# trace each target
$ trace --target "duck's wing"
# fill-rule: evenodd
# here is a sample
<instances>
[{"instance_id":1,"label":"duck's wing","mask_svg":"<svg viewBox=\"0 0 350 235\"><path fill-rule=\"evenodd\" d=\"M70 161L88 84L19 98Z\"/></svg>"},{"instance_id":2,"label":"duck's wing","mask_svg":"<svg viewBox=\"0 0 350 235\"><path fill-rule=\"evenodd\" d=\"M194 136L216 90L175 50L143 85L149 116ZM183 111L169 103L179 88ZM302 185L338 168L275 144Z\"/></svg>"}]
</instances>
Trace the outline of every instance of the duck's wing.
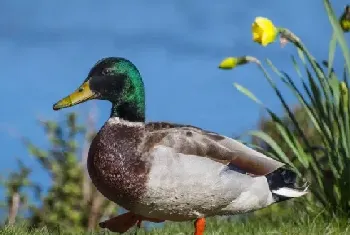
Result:
<instances>
[{"instance_id":1,"label":"duck's wing","mask_svg":"<svg viewBox=\"0 0 350 235\"><path fill-rule=\"evenodd\" d=\"M268 157L261 153L231 138L212 132L207 131L193 126L169 123L165 122L150 122L145 125L146 133L140 151L147 152L152 152L155 147L162 146L168 147L179 153L187 155L194 155L209 158L220 163L233 165L246 172L255 175L265 175L283 166L285 164Z\"/></svg>"}]
</instances>

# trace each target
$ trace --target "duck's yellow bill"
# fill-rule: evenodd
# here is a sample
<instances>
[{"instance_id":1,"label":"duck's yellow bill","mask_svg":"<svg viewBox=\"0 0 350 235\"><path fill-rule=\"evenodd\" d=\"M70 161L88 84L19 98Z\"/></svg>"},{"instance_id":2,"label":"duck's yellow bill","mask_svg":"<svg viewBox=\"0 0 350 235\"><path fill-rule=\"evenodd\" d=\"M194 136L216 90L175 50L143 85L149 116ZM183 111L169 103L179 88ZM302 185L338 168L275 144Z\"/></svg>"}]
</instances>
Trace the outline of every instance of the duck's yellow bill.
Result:
<instances>
[{"instance_id":1,"label":"duck's yellow bill","mask_svg":"<svg viewBox=\"0 0 350 235\"><path fill-rule=\"evenodd\" d=\"M96 94L92 91L91 90L89 86L89 82L85 82L74 92L68 96L62 99L55 104L53 105L53 109L56 110L58 110L64 108L70 107L75 105L86 101L92 99L96 97Z\"/></svg>"}]
</instances>

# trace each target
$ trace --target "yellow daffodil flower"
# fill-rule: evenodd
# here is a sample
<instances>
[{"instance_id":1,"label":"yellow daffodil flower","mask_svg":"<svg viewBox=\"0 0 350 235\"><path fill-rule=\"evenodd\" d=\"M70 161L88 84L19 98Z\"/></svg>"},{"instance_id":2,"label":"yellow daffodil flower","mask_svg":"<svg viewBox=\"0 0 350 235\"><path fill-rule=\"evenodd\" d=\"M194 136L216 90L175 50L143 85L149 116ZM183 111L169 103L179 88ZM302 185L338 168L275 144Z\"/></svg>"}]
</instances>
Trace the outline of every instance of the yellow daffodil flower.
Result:
<instances>
[{"instance_id":1,"label":"yellow daffodil flower","mask_svg":"<svg viewBox=\"0 0 350 235\"><path fill-rule=\"evenodd\" d=\"M237 65L238 59L234 57L229 57L222 60L223 61L219 64L219 68L224 69L232 69L236 67Z\"/></svg>"},{"instance_id":2,"label":"yellow daffodil flower","mask_svg":"<svg viewBox=\"0 0 350 235\"><path fill-rule=\"evenodd\" d=\"M345 8L344 12L341 17L340 19L340 23L341 27L342 28L344 32L349 32L350 30L350 5L347 5Z\"/></svg>"},{"instance_id":3,"label":"yellow daffodil flower","mask_svg":"<svg viewBox=\"0 0 350 235\"><path fill-rule=\"evenodd\" d=\"M271 20L268 19L263 17L256 17L255 20L252 25L252 29L253 41L258 43L264 46L266 46L271 43L275 41L278 34L278 30L274 25Z\"/></svg>"},{"instance_id":4,"label":"yellow daffodil flower","mask_svg":"<svg viewBox=\"0 0 350 235\"><path fill-rule=\"evenodd\" d=\"M347 90L347 85L346 84L343 80L340 84L341 91L343 94L347 93L348 89Z\"/></svg>"},{"instance_id":5,"label":"yellow daffodil flower","mask_svg":"<svg viewBox=\"0 0 350 235\"><path fill-rule=\"evenodd\" d=\"M245 58L247 57L228 57L221 61L220 65L219 63L219 68L222 69L232 69L239 65L246 64L248 62L250 62Z\"/></svg>"},{"instance_id":6,"label":"yellow daffodil flower","mask_svg":"<svg viewBox=\"0 0 350 235\"><path fill-rule=\"evenodd\" d=\"M348 89L347 85L343 80L340 84L340 90L343 102L343 104L347 111L349 95L348 94Z\"/></svg>"}]
</instances>

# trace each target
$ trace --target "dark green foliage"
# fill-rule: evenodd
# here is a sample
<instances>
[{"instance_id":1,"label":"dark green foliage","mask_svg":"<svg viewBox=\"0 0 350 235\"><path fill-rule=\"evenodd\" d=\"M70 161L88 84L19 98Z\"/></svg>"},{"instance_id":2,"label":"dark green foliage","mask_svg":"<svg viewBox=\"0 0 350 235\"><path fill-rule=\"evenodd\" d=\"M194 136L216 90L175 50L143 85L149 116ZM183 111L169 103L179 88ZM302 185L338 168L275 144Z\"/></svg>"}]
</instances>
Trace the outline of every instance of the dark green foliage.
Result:
<instances>
[{"instance_id":1,"label":"dark green foliage","mask_svg":"<svg viewBox=\"0 0 350 235\"><path fill-rule=\"evenodd\" d=\"M1 179L1 185L5 188L6 192L6 197L5 202L3 206L8 210L8 216L7 223L12 224L16 221L16 219L19 215L20 210L27 209L29 205L27 193L24 192L25 189L30 190L35 192L36 198L40 197L41 190L40 187L29 180L29 176L32 171L21 162L23 161L18 160L18 164L19 170L10 173L7 178Z\"/></svg>"},{"instance_id":2,"label":"dark green foliage","mask_svg":"<svg viewBox=\"0 0 350 235\"><path fill-rule=\"evenodd\" d=\"M44 225L50 228L54 228L58 226L65 230L82 231L86 229L94 230L102 216L106 216L115 212L115 205L105 199L93 186L90 182L86 170L86 156L89 144L94 134L90 125L85 127L77 123L77 115L74 113L69 113L63 123L59 123L52 121L45 121L41 122L49 142L49 147L46 149L39 148L27 140L26 144L30 153L34 156L41 165L48 173L52 182L47 194L42 199L42 205L38 208L32 207L31 225ZM79 144L79 139L86 141L85 144Z\"/></svg>"},{"instance_id":3,"label":"dark green foliage","mask_svg":"<svg viewBox=\"0 0 350 235\"><path fill-rule=\"evenodd\" d=\"M271 156L275 157L292 167L300 177L306 177L311 184L310 189L318 204L322 206L329 215L334 215L350 217L350 119L349 92L350 53L342 31L328 0L323 0L334 32L330 45L328 67L324 70L300 40L290 40L296 46L298 53L298 59L292 56L292 61L298 76L292 77L288 74L276 68L271 61L267 60L268 65L278 78L299 101L298 107L293 113L293 108L287 103L285 97L263 65L259 63L259 67L278 98L286 114L281 117L266 107L248 90L240 86L236 87L265 108L270 117L270 121L264 122L260 131L254 131L250 133L265 143L263 146ZM341 63L345 64L344 70L338 75L332 66L337 42L341 46L344 58L339 58ZM296 37L288 30L282 28L283 32L288 32L291 37ZM314 200L311 205L316 205Z\"/></svg>"}]
</instances>

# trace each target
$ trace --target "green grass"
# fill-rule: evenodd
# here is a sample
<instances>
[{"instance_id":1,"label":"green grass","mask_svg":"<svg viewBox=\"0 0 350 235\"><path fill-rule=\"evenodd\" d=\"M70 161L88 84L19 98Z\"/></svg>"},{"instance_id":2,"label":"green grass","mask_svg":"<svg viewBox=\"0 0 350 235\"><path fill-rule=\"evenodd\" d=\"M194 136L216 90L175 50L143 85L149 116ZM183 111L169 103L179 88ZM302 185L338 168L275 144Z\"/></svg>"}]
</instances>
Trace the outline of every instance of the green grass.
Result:
<instances>
[{"instance_id":1,"label":"green grass","mask_svg":"<svg viewBox=\"0 0 350 235\"><path fill-rule=\"evenodd\" d=\"M271 219L256 217L247 220L239 221L229 221L222 219L208 219L207 224L207 229L205 235L233 234L248 235L272 234L301 235L311 235L315 234L319 235L326 234L332 234L341 235L350 234L350 221L336 219L329 220L316 216L292 216L281 219L278 218L273 221ZM142 235L151 234L158 235L171 234L178 235L193 234L193 223L189 222L183 223L174 223L168 222L163 229L157 229L147 232L141 228L136 234L134 230L124 234L132 235L133 234ZM28 229L24 226L18 226L7 226L0 231L0 235L49 235L62 234L69 235L78 233L70 233L62 231L48 231L48 229L44 228L33 230ZM116 234L105 231L94 232L85 234L102 235L104 234L109 235Z\"/></svg>"}]
</instances>

